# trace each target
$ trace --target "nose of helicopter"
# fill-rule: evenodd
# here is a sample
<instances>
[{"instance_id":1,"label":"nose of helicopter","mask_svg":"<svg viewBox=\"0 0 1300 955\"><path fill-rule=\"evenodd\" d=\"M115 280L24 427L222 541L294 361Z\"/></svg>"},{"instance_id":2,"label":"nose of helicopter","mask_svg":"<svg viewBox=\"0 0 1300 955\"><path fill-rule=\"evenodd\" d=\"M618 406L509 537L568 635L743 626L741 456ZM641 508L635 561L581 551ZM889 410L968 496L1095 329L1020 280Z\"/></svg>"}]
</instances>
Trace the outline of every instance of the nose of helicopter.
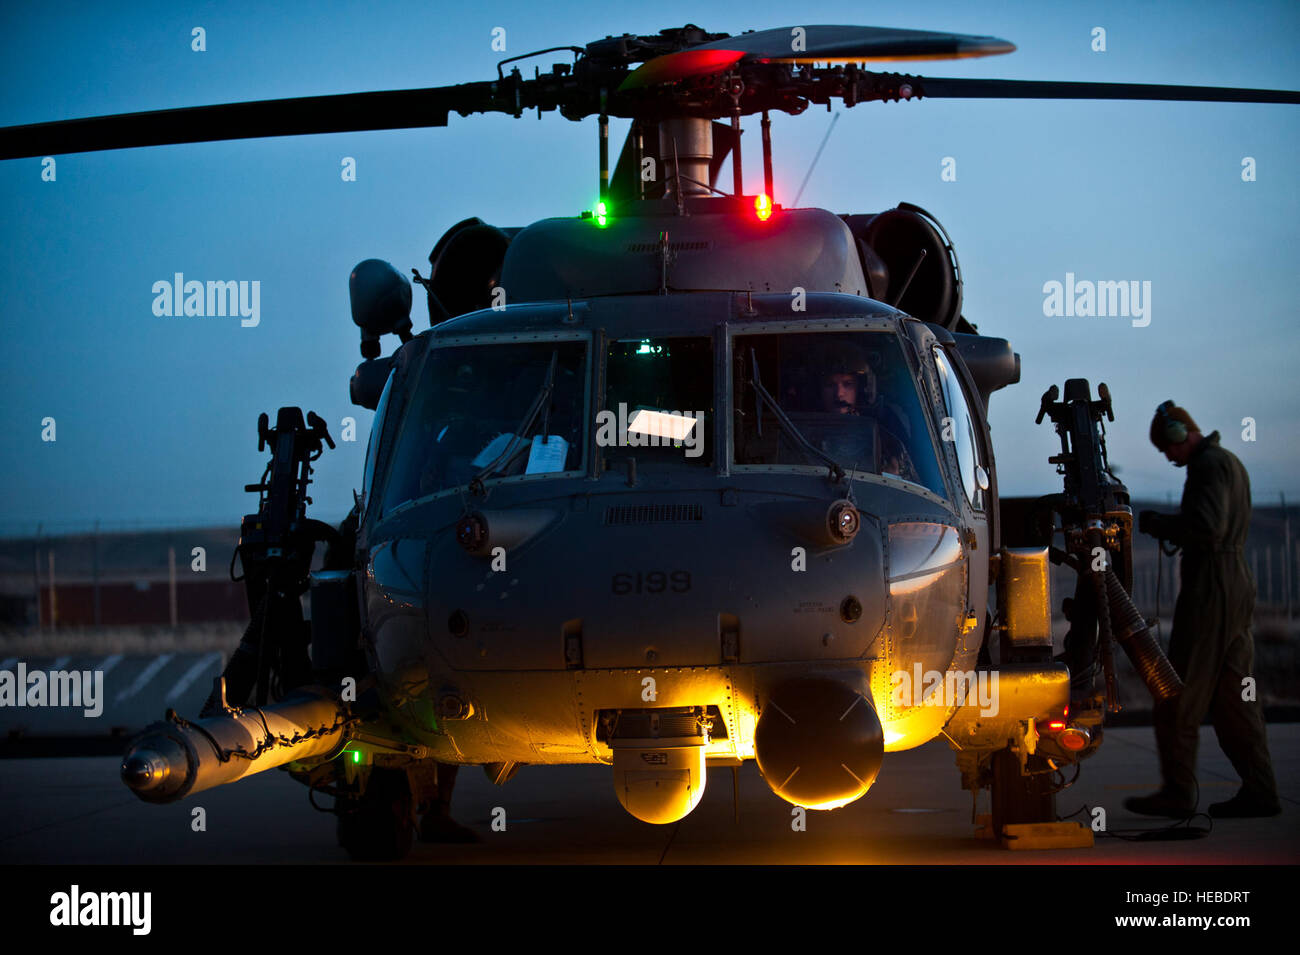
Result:
<instances>
[{"instance_id":1,"label":"nose of helicopter","mask_svg":"<svg viewBox=\"0 0 1300 955\"><path fill-rule=\"evenodd\" d=\"M837 679L819 676L794 679L778 685L771 693L755 727L755 755L762 775L774 793L794 805L818 809L835 809L865 795L877 776L885 750L882 724L869 697Z\"/></svg>"},{"instance_id":2,"label":"nose of helicopter","mask_svg":"<svg viewBox=\"0 0 1300 955\"><path fill-rule=\"evenodd\" d=\"M150 792L160 786L169 774L170 766L162 755L150 749L137 749L128 754L121 766L121 778L126 785L138 794Z\"/></svg>"}]
</instances>

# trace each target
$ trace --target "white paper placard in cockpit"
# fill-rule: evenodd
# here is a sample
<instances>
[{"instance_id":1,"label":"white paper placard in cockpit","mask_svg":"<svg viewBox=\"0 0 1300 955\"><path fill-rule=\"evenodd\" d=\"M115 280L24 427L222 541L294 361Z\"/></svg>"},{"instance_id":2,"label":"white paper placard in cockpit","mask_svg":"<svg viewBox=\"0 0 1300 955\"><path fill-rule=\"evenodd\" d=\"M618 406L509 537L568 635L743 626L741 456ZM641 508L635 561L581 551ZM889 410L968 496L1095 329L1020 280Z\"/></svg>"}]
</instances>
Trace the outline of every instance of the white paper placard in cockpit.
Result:
<instances>
[{"instance_id":1,"label":"white paper placard in cockpit","mask_svg":"<svg viewBox=\"0 0 1300 955\"><path fill-rule=\"evenodd\" d=\"M544 442L541 435L533 436L528 462L525 473L529 474L559 472L564 470L568 447L568 441L557 435L549 435Z\"/></svg>"}]
</instances>

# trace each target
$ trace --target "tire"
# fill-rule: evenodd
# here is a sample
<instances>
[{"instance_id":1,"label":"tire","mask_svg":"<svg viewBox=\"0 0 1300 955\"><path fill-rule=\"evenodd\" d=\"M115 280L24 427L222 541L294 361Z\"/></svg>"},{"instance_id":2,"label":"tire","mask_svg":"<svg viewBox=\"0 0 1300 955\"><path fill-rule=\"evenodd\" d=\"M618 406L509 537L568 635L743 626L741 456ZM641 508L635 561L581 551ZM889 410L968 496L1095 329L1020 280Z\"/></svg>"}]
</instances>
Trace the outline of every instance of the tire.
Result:
<instances>
[{"instance_id":1,"label":"tire","mask_svg":"<svg viewBox=\"0 0 1300 955\"><path fill-rule=\"evenodd\" d=\"M1056 821L1055 793L1042 793L1039 788L1047 781L1043 776L1022 776L1017 756L1009 749L1002 749L993 754L991 762L991 799L992 821L995 835L1001 839L1005 825Z\"/></svg>"},{"instance_id":2,"label":"tire","mask_svg":"<svg viewBox=\"0 0 1300 955\"><path fill-rule=\"evenodd\" d=\"M405 857L412 845L416 827L413 801L407 774L399 770L376 768L371 771L364 791L354 807L341 813L338 818L337 835L339 844L357 861L394 861Z\"/></svg>"}]
</instances>

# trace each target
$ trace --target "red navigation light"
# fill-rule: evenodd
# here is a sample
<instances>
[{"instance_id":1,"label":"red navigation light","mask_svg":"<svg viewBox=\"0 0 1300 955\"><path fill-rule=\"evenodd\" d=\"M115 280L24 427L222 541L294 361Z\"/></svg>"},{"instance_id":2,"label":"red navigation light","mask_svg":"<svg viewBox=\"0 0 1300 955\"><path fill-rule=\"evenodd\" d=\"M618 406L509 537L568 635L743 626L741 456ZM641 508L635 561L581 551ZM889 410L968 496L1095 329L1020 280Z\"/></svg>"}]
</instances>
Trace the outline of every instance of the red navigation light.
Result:
<instances>
[{"instance_id":1,"label":"red navigation light","mask_svg":"<svg viewBox=\"0 0 1300 955\"><path fill-rule=\"evenodd\" d=\"M754 207L757 217L760 221L765 221L772 215L772 201L766 194L760 193L755 199Z\"/></svg>"},{"instance_id":2,"label":"red navigation light","mask_svg":"<svg viewBox=\"0 0 1300 955\"><path fill-rule=\"evenodd\" d=\"M1063 748L1072 752L1080 752L1089 745L1091 738L1090 733L1083 727L1072 726L1062 731L1058 738L1058 742Z\"/></svg>"}]
</instances>

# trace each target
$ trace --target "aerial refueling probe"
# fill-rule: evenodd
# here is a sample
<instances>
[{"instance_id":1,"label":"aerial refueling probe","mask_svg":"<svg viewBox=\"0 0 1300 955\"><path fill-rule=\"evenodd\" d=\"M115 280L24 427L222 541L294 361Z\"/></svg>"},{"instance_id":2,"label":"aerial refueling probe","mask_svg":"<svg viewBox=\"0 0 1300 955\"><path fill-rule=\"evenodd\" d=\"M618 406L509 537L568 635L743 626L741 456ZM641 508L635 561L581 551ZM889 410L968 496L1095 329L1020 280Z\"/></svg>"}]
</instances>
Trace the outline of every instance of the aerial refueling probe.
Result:
<instances>
[{"instance_id":1,"label":"aerial refueling probe","mask_svg":"<svg viewBox=\"0 0 1300 955\"><path fill-rule=\"evenodd\" d=\"M123 758L121 773L123 781L142 801L164 803L296 761L327 758L344 747L348 739L347 729L354 721L343 702L322 688L301 689L277 704L241 710L224 705L219 715L194 721L185 720L169 709L166 720L149 725L132 742Z\"/></svg>"}]
</instances>

